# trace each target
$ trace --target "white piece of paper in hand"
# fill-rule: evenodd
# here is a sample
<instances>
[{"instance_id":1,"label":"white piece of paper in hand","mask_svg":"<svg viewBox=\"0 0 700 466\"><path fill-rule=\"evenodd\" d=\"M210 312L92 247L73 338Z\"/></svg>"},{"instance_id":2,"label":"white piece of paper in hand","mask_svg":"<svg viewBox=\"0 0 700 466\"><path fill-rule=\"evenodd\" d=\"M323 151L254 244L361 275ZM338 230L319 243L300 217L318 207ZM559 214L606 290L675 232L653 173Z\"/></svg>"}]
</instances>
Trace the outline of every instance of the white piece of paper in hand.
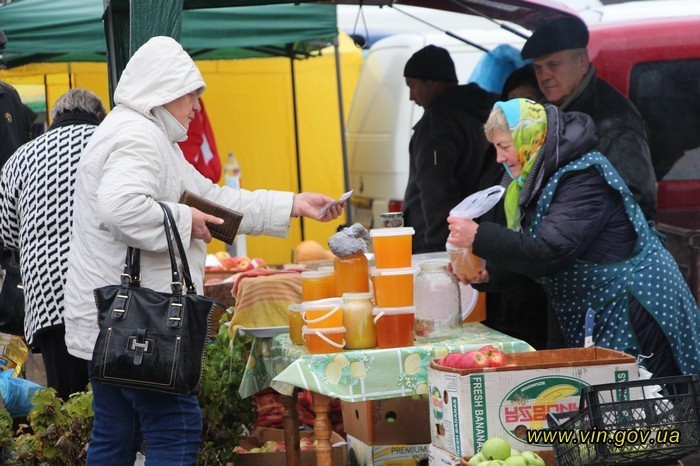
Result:
<instances>
[{"instance_id":1,"label":"white piece of paper in hand","mask_svg":"<svg viewBox=\"0 0 700 466\"><path fill-rule=\"evenodd\" d=\"M351 190L341 195L339 199L328 203L322 207L319 211L318 216L320 218L332 207L336 205L340 205L346 202L351 196L354 190Z\"/></svg>"}]
</instances>

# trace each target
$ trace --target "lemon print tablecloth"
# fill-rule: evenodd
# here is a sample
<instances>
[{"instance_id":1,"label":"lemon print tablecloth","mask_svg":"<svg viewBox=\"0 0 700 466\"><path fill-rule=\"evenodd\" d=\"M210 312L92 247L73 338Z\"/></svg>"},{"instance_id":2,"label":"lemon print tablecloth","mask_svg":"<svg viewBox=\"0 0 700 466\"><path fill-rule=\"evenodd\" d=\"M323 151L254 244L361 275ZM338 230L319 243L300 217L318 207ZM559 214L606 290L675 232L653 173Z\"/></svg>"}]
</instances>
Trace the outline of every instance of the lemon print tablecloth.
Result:
<instances>
[{"instance_id":1,"label":"lemon print tablecloth","mask_svg":"<svg viewBox=\"0 0 700 466\"><path fill-rule=\"evenodd\" d=\"M479 323L464 324L463 333L456 338L402 348L359 350L347 350L340 353L322 354L309 354L304 347L292 344L287 333L271 338L255 338L253 344L239 391L244 398L270 386L281 393L288 394L296 387L338 398L344 401L359 401L427 394L427 372L430 360L442 357L451 352L465 352L491 344L507 353L535 351L528 343L491 329Z\"/></svg>"}]
</instances>

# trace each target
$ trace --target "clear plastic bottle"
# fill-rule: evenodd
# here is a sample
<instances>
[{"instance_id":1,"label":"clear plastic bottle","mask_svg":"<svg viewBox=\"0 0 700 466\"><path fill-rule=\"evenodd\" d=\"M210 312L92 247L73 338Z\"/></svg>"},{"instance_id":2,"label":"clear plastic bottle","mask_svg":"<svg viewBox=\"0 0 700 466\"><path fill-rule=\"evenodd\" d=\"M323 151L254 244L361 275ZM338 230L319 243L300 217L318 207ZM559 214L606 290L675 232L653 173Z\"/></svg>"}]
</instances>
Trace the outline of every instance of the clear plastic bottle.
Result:
<instances>
[{"instance_id":1,"label":"clear plastic bottle","mask_svg":"<svg viewBox=\"0 0 700 466\"><path fill-rule=\"evenodd\" d=\"M234 189L241 189L241 173L240 166L238 162L233 153L229 153L226 161L223 167L223 172L226 186L230 187Z\"/></svg>"},{"instance_id":2,"label":"clear plastic bottle","mask_svg":"<svg viewBox=\"0 0 700 466\"><path fill-rule=\"evenodd\" d=\"M462 329L462 319L459 283L456 279L447 269L448 262L444 260L430 260L420 263L420 270L414 280L415 332L417 341L426 341L454 337L460 334Z\"/></svg>"}]
</instances>

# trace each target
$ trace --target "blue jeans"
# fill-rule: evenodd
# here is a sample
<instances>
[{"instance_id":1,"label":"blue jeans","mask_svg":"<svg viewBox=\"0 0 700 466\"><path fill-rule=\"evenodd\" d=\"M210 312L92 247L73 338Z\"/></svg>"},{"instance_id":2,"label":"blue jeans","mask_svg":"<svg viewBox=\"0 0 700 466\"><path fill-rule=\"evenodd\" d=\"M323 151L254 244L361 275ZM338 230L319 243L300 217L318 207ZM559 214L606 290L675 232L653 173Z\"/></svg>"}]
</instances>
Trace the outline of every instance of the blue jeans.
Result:
<instances>
[{"instance_id":1,"label":"blue jeans","mask_svg":"<svg viewBox=\"0 0 700 466\"><path fill-rule=\"evenodd\" d=\"M94 420L94 425L87 456L87 466L132 466L144 438L146 442L146 466L188 466L196 464L199 450L202 427L201 411L196 396L177 396L153 392L120 388L92 381Z\"/></svg>"}]
</instances>

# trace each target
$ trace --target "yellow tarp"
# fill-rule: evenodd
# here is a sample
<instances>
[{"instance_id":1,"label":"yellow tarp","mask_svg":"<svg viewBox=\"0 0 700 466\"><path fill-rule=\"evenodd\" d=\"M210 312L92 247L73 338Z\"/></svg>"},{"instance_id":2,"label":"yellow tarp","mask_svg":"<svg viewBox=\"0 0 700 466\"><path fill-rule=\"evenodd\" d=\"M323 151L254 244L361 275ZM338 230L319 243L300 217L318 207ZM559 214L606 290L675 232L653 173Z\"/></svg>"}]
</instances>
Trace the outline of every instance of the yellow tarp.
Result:
<instances>
[{"instance_id":1,"label":"yellow tarp","mask_svg":"<svg viewBox=\"0 0 700 466\"><path fill-rule=\"evenodd\" d=\"M245 189L268 189L298 191L291 72L290 60L286 58L261 58L257 59L209 61L197 62L208 87L203 97L215 134L218 150L223 164L229 152L233 152L241 165L242 185ZM294 62L297 93L297 111L302 190L322 192L336 198L344 192L340 126L334 52L329 48L323 50L322 56ZM13 84L46 84L48 109L52 107L58 97L72 87L86 88L97 94L108 105L107 65L100 63L61 63L57 64L36 64L0 71L0 79ZM300 219L293 219L289 238L247 237L247 249L249 257L261 257L269 263L285 263L290 261L291 252L301 239ZM363 60L362 53L345 34L340 35L340 51L343 103L346 120ZM334 222L324 224L304 219L305 238L324 243L346 219L342 217ZM224 244L214 239L209 249L213 251L224 250Z\"/></svg>"}]
</instances>

